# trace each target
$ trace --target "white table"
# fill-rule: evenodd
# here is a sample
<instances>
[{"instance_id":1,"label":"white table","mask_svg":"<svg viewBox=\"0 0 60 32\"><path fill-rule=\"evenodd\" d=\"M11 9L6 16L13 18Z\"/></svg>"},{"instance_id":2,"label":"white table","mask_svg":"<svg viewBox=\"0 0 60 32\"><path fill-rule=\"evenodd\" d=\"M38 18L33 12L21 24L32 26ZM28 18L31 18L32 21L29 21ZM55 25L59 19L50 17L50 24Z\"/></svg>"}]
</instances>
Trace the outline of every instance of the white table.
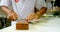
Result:
<instances>
[{"instance_id":1,"label":"white table","mask_svg":"<svg viewBox=\"0 0 60 32\"><path fill-rule=\"evenodd\" d=\"M15 24L12 25L12 26L5 28L4 29L0 30L0 32L60 32L60 18L55 17L55 18L45 19L45 20L40 20L40 22L39 23L35 23L35 24L29 24L29 30L16 30L16 28L15 28ZM15 23L15 22L14 22Z\"/></svg>"}]
</instances>

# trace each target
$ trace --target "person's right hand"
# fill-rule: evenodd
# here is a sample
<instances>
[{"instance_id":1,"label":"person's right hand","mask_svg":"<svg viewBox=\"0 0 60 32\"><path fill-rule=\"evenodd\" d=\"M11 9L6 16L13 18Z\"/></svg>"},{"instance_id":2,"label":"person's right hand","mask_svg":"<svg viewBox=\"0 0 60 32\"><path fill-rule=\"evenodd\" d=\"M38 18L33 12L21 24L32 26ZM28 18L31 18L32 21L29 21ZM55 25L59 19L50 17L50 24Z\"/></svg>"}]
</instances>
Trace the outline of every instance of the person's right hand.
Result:
<instances>
[{"instance_id":1,"label":"person's right hand","mask_svg":"<svg viewBox=\"0 0 60 32\"><path fill-rule=\"evenodd\" d=\"M9 12L7 19L11 20L9 21L13 21L17 20L18 16L15 12L11 12L10 14Z\"/></svg>"}]
</instances>

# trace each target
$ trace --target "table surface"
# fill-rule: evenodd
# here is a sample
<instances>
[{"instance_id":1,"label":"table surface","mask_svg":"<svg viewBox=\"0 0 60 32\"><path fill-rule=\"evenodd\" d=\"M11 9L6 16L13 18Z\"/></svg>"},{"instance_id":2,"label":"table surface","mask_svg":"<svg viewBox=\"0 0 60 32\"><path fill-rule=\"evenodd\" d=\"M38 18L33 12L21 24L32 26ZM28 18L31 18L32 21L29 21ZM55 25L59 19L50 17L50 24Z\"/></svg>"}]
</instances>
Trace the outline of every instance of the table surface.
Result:
<instances>
[{"instance_id":1,"label":"table surface","mask_svg":"<svg viewBox=\"0 0 60 32\"><path fill-rule=\"evenodd\" d=\"M16 26L16 22L13 22L13 24L11 26L0 30L0 32L60 32L60 18L58 17L52 17L48 18L50 17L46 17L44 18L40 18L40 20L36 23L30 23L29 26L29 30L16 30L15 26L16 28L15 24Z\"/></svg>"}]
</instances>

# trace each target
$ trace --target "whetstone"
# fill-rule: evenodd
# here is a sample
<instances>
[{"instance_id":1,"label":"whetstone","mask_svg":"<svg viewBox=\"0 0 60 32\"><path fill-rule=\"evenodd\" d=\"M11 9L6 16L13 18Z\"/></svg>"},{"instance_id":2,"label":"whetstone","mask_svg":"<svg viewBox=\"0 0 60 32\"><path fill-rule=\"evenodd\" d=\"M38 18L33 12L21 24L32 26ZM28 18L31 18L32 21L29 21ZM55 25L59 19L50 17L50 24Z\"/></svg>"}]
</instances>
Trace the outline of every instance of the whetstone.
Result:
<instances>
[{"instance_id":1,"label":"whetstone","mask_svg":"<svg viewBox=\"0 0 60 32\"><path fill-rule=\"evenodd\" d=\"M29 29L29 25L27 21L22 21L24 20L17 22L16 25L16 30L28 30Z\"/></svg>"}]
</instances>

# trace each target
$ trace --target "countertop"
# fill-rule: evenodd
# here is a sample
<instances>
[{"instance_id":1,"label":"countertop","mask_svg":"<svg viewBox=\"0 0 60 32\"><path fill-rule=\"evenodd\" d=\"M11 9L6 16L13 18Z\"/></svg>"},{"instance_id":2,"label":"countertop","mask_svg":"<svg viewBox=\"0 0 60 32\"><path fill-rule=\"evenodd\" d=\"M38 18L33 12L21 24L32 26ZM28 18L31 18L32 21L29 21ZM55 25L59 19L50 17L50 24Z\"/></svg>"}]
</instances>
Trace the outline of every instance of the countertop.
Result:
<instances>
[{"instance_id":1,"label":"countertop","mask_svg":"<svg viewBox=\"0 0 60 32\"><path fill-rule=\"evenodd\" d=\"M16 25L16 21L12 22L12 25L11 26L0 30L0 32L60 32L60 18L58 17L42 17L44 18L40 18L37 23L30 23L29 26L29 30L16 30L15 25Z\"/></svg>"}]
</instances>

